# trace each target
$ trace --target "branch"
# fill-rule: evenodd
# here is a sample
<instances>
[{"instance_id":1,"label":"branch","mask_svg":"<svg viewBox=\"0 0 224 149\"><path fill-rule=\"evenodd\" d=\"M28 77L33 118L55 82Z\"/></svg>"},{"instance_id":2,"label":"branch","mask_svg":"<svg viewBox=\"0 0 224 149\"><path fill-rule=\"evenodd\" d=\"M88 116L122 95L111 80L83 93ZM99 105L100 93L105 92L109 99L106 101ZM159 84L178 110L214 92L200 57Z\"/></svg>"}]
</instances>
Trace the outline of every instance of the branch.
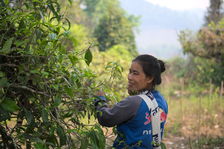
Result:
<instances>
[{"instance_id":1,"label":"branch","mask_svg":"<svg viewBox=\"0 0 224 149\"><path fill-rule=\"evenodd\" d=\"M26 86L12 85L10 86L12 87L22 89L24 89L33 93L35 93L49 97L51 96L47 94L47 93L39 91L37 91L33 89Z\"/></svg>"},{"instance_id":2,"label":"branch","mask_svg":"<svg viewBox=\"0 0 224 149\"><path fill-rule=\"evenodd\" d=\"M14 67L18 67L18 65L12 64L0 64L1 68L3 66Z\"/></svg>"},{"instance_id":3,"label":"branch","mask_svg":"<svg viewBox=\"0 0 224 149\"><path fill-rule=\"evenodd\" d=\"M0 56L8 57L13 58L27 57L31 57L34 58L32 57L42 58L46 58L46 56L42 56L28 55L10 55L0 54Z\"/></svg>"}]
</instances>

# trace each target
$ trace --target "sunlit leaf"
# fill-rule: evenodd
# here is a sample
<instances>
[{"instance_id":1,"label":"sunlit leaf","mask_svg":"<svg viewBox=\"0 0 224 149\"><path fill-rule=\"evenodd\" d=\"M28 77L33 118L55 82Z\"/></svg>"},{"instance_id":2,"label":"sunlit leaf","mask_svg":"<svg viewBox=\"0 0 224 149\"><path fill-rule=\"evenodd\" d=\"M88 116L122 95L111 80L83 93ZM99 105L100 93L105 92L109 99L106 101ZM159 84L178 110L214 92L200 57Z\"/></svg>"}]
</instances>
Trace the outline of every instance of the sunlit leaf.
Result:
<instances>
[{"instance_id":1,"label":"sunlit leaf","mask_svg":"<svg viewBox=\"0 0 224 149\"><path fill-rule=\"evenodd\" d=\"M6 54L10 52L12 44L14 37L10 38L5 42L5 43L2 49L1 51L0 49L0 53L2 53Z\"/></svg>"},{"instance_id":2,"label":"sunlit leaf","mask_svg":"<svg viewBox=\"0 0 224 149\"><path fill-rule=\"evenodd\" d=\"M85 54L85 61L88 66L91 62L92 60L92 54L90 50L91 49L88 49Z\"/></svg>"}]
</instances>

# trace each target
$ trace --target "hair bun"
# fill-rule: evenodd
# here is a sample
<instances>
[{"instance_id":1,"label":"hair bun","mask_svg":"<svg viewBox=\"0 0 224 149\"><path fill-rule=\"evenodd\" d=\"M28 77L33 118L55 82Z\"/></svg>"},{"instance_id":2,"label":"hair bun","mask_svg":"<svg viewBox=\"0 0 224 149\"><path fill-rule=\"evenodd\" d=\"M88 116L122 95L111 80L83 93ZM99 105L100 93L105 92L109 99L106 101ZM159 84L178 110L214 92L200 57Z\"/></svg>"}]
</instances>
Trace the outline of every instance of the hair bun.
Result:
<instances>
[{"instance_id":1,"label":"hair bun","mask_svg":"<svg viewBox=\"0 0 224 149\"><path fill-rule=\"evenodd\" d=\"M160 67L161 73L165 71L166 69L165 68L165 64L162 60L158 60Z\"/></svg>"}]
</instances>

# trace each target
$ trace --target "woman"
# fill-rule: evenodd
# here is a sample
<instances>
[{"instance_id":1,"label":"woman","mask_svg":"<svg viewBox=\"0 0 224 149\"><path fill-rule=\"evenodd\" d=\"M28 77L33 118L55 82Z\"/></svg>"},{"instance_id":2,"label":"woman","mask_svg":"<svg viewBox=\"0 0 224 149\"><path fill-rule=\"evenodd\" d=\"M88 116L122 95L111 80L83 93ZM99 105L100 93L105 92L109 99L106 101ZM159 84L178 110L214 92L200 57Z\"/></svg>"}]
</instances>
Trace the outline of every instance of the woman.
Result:
<instances>
[{"instance_id":1,"label":"woman","mask_svg":"<svg viewBox=\"0 0 224 149\"><path fill-rule=\"evenodd\" d=\"M113 147L117 149L121 149L125 148L130 149L147 149L160 148L160 142L163 134L164 126L167 117L168 107L166 102L159 92L155 90L155 86L161 84L161 73L165 71L165 66L163 62L150 55L139 55L133 60L129 71L128 78L128 85L127 89L130 96L126 98L120 102L116 104L110 109L106 104L97 106L98 114L98 120L101 125L109 127L117 126L117 137L114 142Z\"/></svg>"}]
</instances>

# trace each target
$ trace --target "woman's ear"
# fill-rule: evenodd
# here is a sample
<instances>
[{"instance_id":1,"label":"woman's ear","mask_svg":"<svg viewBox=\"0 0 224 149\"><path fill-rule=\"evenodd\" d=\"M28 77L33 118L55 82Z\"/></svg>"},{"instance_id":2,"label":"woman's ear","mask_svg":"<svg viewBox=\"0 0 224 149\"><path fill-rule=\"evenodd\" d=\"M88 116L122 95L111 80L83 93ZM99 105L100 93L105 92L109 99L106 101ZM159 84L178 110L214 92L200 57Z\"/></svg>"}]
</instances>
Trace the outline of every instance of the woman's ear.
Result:
<instances>
[{"instance_id":1,"label":"woman's ear","mask_svg":"<svg viewBox=\"0 0 224 149\"><path fill-rule=\"evenodd\" d=\"M150 78L148 75L147 79L147 83L150 84L151 84L154 79L154 78L150 76Z\"/></svg>"}]
</instances>

